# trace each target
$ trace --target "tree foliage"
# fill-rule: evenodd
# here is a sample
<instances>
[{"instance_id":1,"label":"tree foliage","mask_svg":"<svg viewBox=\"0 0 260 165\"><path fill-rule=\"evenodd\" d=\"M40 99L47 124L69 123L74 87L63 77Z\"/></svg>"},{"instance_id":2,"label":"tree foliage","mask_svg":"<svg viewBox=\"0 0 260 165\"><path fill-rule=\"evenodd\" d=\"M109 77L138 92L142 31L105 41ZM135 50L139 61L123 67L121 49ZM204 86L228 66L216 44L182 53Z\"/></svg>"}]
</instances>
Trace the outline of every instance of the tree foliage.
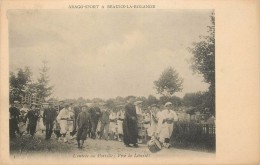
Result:
<instances>
[{"instance_id":1,"label":"tree foliage","mask_svg":"<svg viewBox=\"0 0 260 165\"><path fill-rule=\"evenodd\" d=\"M158 104L158 100L155 96L151 95L149 95L147 99L147 103L149 106L153 104Z\"/></svg>"},{"instance_id":2,"label":"tree foliage","mask_svg":"<svg viewBox=\"0 0 260 165\"><path fill-rule=\"evenodd\" d=\"M215 83L215 20L214 13L212 13L211 17L211 21L212 25L208 27L208 36L199 36L202 40L198 42L193 43L192 47L188 48L190 52L194 55L191 60L191 66L192 70L196 73L202 74L204 78L205 82L209 83L210 85L214 85Z\"/></svg>"},{"instance_id":3,"label":"tree foliage","mask_svg":"<svg viewBox=\"0 0 260 165\"><path fill-rule=\"evenodd\" d=\"M9 78L9 101L12 102L16 100L19 101L21 101L22 97L24 94L29 88L28 86L31 82L31 74L32 76L30 69L27 67L26 67L23 69L19 68L17 73L11 72Z\"/></svg>"},{"instance_id":4,"label":"tree foliage","mask_svg":"<svg viewBox=\"0 0 260 165\"><path fill-rule=\"evenodd\" d=\"M207 103L213 114L214 112L215 114L215 17L214 12L210 15L211 20L211 24L208 28L208 35L206 36L199 36L202 40L198 42L193 43L192 45L193 46L188 48L189 50L193 55L191 59L191 67L194 72L194 73L198 73L203 75L204 79L204 81L208 83L210 86L209 85L208 97L210 98L207 98L209 102Z\"/></svg>"},{"instance_id":5,"label":"tree foliage","mask_svg":"<svg viewBox=\"0 0 260 165\"><path fill-rule=\"evenodd\" d=\"M186 93L183 98L183 104L188 107L196 107L200 105L204 104L205 97L205 93L201 92L197 92L195 93Z\"/></svg>"},{"instance_id":6,"label":"tree foliage","mask_svg":"<svg viewBox=\"0 0 260 165\"><path fill-rule=\"evenodd\" d=\"M182 91L183 85L183 80L176 71L176 70L171 67L169 67L163 71L161 75L157 81L154 81L155 88L159 94L161 94L168 97L172 95L176 92L178 92Z\"/></svg>"},{"instance_id":7,"label":"tree foliage","mask_svg":"<svg viewBox=\"0 0 260 165\"><path fill-rule=\"evenodd\" d=\"M51 86L49 85L49 81L50 81L48 73L49 69L49 67L47 65L48 62L46 61L42 61L43 65L40 69L40 77L38 78L37 89L38 89L37 93L40 98L44 98L44 99L50 96L52 93L53 86Z\"/></svg>"}]
</instances>

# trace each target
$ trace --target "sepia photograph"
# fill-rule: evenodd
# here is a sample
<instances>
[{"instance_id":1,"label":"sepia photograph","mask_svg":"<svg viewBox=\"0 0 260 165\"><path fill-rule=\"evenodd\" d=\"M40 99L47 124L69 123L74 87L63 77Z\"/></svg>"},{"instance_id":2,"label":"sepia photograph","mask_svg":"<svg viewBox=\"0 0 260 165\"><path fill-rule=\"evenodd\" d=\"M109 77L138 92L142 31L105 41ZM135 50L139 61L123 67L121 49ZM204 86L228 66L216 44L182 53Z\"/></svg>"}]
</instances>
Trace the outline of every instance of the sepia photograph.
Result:
<instances>
[{"instance_id":1,"label":"sepia photograph","mask_svg":"<svg viewBox=\"0 0 260 165\"><path fill-rule=\"evenodd\" d=\"M91 158L162 157L176 157L180 156L189 158L190 156L214 158L216 150L215 99L215 15L214 10L137 10L133 11L120 9L112 10L73 11L69 9L57 10L14 10L7 11L9 44L9 139L10 157L27 157L32 155L69 157L74 158Z\"/></svg>"},{"instance_id":2,"label":"sepia photograph","mask_svg":"<svg viewBox=\"0 0 260 165\"><path fill-rule=\"evenodd\" d=\"M0 154L0 165L35 164L39 165L52 164L114 164L147 164L151 165L164 164L259 164L260 147L259 142L260 134L259 123L260 119L259 102L260 93L259 76L260 29L259 8L260 3L256 0L223 0L206 0L182 1L178 0L148 1L124 1L120 0L102 1L85 0L77 1L28 1L2 0L0 4Z\"/></svg>"}]
</instances>

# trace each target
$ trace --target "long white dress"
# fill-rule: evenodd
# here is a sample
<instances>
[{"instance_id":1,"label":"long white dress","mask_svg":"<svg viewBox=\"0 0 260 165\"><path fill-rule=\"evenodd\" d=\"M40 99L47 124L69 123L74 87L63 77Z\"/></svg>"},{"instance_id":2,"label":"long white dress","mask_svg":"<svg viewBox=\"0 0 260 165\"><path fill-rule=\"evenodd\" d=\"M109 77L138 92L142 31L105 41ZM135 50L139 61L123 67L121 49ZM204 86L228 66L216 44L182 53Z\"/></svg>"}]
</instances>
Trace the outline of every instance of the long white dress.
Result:
<instances>
[{"instance_id":1,"label":"long white dress","mask_svg":"<svg viewBox=\"0 0 260 165\"><path fill-rule=\"evenodd\" d=\"M110 121L109 126L109 132L111 133L115 133L116 131L116 121L112 121L114 122ZM110 114L109 117L110 120L116 120L117 118L116 112L115 114L114 112Z\"/></svg>"},{"instance_id":2,"label":"long white dress","mask_svg":"<svg viewBox=\"0 0 260 165\"><path fill-rule=\"evenodd\" d=\"M37 130L41 131L45 131L46 129L46 128L43 122L43 115L44 111L42 110L40 110L40 114L37 125L38 129Z\"/></svg>"},{"instance_id":3,"label":"long white dress","mask_svg":"<svg viewBox=\"0 0 260 165\"><path fill-rule=\"evenodd\" d=\"M67 119L71 119L71 114L68 109L64 108L59 112L59 113L57 117L57 121L59 122L61 130L60 131L61 134L66 134L67 132L68 130L69 132L69 125Z\"/></svg>"},{"instance_id":4,"label":"long white dress","mask_svg":"<svg viewBox=\"0 0 260 165\"><path fill-rule=\"evenodd\" d=\"M150 126L147 131L148 132L148 136L152 137L153 136L155 135L157 127L157 123L154 118L156 118L156 114L155 113L151 111L150 118L150 122L151 120L150 125Z\"/></svg>"},{"instance_id":5,"label":"long white dress","mask_svg":"<svg viewBox=\"0 0 260 165\"><path fill-rule=\"evenodd\" d=\"M118 134L123 134L123 126L124 112L123 111L119 111L117 114L117 119L118 117L117 124L118 130Z\"/></svg>"},{"instance_id":6,"label":"long white dress","mask_svg":"<svg viewBox=\"0 0 260 165\"><path fill-rule=\"evenodd\" d=\"M164 142L165 140L165 138L170 138L172 134L173 128L173 123L162 122L166 119L172 119L174 121L178 121L178 117L175 111L171 110L163 110L163 112L162 110L158 116L159 118L157 130L156 132L159 134L159 141Z\"/></svg>"}]
</instances>

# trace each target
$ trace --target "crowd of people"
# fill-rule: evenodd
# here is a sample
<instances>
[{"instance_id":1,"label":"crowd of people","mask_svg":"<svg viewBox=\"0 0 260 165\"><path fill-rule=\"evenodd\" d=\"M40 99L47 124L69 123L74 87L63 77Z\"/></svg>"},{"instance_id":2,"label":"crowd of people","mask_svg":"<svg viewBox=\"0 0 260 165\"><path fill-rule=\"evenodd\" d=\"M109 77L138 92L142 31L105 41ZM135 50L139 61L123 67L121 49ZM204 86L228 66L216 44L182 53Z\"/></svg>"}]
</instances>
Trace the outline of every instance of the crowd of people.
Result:
<instances>
[{"instance_id":1,"label":"crowd of people","mask_svg":"<svg viewBox=\"0 0 260 165\"><path fill-rule=\"evenodd\" d=\"M39 105L32 103L30 105L26 102L22 103L22 108L18 101L14 101L11 105L9 111L10 116L9 121L10 140L26 134L29 134L33 139L37 131L45 135L45 139L49 140L53 135L59 142L70 143L76 138L79 150L83 148L84 142L87 138L109 140L117 140L124 143L126 147L138 147L138 143L143 143L153 138L158 139L165 148L170 148L170 139L174 126L174 122L178 121L178 117L171 102L168 102L164 105L165 109L161 109L158 105L154 104L145 109L142 105L142 101L135 100L135 97L129 97L126 105L119 105L112 109L108 109L106 105L92 104L87 104L81 105L65 103L60 104L59 109L55 108L54 103L43 103Z\"/></svg>"}]
</instances>

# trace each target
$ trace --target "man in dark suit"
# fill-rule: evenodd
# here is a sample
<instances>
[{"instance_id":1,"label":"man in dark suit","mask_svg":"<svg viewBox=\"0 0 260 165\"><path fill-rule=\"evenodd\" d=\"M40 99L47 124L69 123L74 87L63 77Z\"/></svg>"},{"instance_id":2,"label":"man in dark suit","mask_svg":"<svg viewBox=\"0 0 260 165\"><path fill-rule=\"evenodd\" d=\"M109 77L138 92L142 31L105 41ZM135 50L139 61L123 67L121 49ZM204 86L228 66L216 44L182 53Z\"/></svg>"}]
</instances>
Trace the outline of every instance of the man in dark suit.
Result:
<instances>
[{"instance_id":1,"label":"man in dark suit","mask_svg":"<svg viewBox=\"0 0 260 165\"><path fill-rule=\"evenodd\" d=\"M95 106L92 106L89 111L91 116L91 138L95 139L96 137L96 131L99 119L101 115L101 111L99 107Z\"/></svg>"},{"instance_id":2,"label":"man in dark suit","mask_svg":"<svg viewBox=\"0 0 260 165\"><path fill-rule=\"evenodd\" d=\"M128 103L125 107L125 118L123 122L123 138L124 144L128 147L130 147L130 144L133 144L134 147L138 147L137 141L138 135L137 117L135 106L133 103L135 99L134 97L129 97L128 99Z\"/></svg>"},{"instance_id":3,"label":"man in dark suit","mask_svg":"<svg viewBox=\"0 0 260 165\"><path fill-rule=\"evenodd\" d=\"M89 114L87 105L85 105L81 107L82 111L79 114L77 118L76 125L77 123L77 135L76 139L78 144L78 148L81 149L83 148L84 141L86 140L89 127L90 123L90 114Z\"/></svg>"},{"instance_id":4,"label":"man in dark suit","mask_svg":"<svg viewBox=\"0 0 260 165\"><path fill-rule=\"evenodd\" d=\"M36 109L36 105L37 104L33 103L32 102L31 109L25 116L24 121L25 123L28 117L29 122L28 123L28 129L31 136L34 137L34 135L36 131L37 122L39 115L38 111Z\"/></svg>"},{"instance_id":5,"label":"man in dark suit","mask_svg":"<svg viewBox=\"0 0 260 165\"><path fill-rule=\"evenodd\" d=\"M19 121L20 111L18 108L19 103L18 101L14 101L14 104L11 104L11 107L9 109L9 134L11 139L17 138L16 137L15 133L17 130L17 133L19 133L19 129L18 125Z\"/></svg>"},{"instance_id":6,"label":"man in dark suit","mask_svg":"<svg viewBox=\"0 0 260 165\"><path fill-rule=\"evenodd\" d=\"M44 111L43 116L43 122L46 127L46 135L45 139L47 140L50 139L53 131L54 122L57 116L57 113L55 109L54 108L50 108L49 105L49 103L44 103L42 104L43 106Z\"/></svg>"}]
</instances>

